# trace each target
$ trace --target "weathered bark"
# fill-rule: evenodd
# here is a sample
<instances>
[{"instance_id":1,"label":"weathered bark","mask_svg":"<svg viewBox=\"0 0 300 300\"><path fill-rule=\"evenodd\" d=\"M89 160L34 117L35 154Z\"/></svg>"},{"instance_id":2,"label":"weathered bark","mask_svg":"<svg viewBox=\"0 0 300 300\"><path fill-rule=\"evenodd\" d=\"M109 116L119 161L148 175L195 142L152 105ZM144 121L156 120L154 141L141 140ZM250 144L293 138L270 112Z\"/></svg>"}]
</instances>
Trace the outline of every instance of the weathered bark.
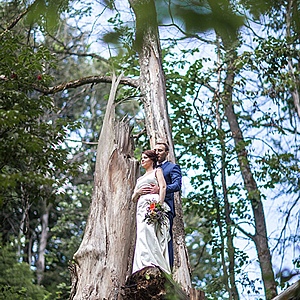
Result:
<instances>
[{"instance_id":1,"label":"weathered bark","mask_svg":"<svg viewBox=\"0 0 300 300\"><path fill-rule=\"evenodd\" d=\"M120 291L125 282L126 275L131 271L132 252L131 250L134 242L135 222L135 205L131 200L131 196L138 173L138 163L133 157L133 146L131 142L129 124L124 121L116 122L114 100L120 78L113 77L111 91L99 140L94 178L94 188L88 220L82 242L78 250L74 255L75 262L71 268L73 276L72 283L71 299L108 299L121 299Z\"/></svg>"},{"instance_id":2,"label":"weathered bark","mask_svg":"<svg viewBox=\"0 0 300 300\"><path fill-rule=\"evenodd\" d=\"M236 57L236 52L232 50L228 66L227 77L226 75L223 98L225 107L225 113L235 145L238 157L239 165L244 183L245 189L247 190L253 213L255 228L255 234L247 236L251 236L255 244L261 269L262 278L267 299L273 298L277 295L276 284L272 267L270 249L269 251L268 243L267 232L263 207L260 193L251 170L246 147L242 132L238 122L237 116L234 111L234 106L232 100L232 88L235 76L233 64Z\"/></svg>"},{"instance_id":3,"label":"weathered bark","mask_svg":"<svg viewBox=\"0 0 300 300\"><path fill-rule=\"evenodd\" d=\"M161 50L159 40L156 12L155 4L153 0L129 0L130 4L134 11L136 18L136 47L139 53L140 71L140 88L142 95L142 100L145 113L145 124L151 147L153 147L159 138L167 141L170 147L170 153L169 157L170 161L175 161L173 146L172 136L167 106L165 80L162 65ZM177 281L188 294L191 288L191 283L188 256L185 244L185 238L183 218L182 207L180 196L176 195L175 199L176 215L173 228L174 242L174 266L173 277Z\"/></svg>"}]
</instances>

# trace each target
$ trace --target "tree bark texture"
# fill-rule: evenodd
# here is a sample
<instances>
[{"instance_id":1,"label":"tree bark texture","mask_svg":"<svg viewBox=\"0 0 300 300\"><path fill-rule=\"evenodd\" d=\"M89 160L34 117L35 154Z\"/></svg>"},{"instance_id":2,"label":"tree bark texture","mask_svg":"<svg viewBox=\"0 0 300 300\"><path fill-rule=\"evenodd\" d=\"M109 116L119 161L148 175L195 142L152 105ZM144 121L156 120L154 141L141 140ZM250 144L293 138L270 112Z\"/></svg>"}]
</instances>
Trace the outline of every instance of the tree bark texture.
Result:
<instances>
[{"instance_id":1,"label":"tree bark texture","mask_svg":"<svg viewBox=\"0 0 300 300\"><path fill-rule=\"evenodd\" d=\"M140 72L139 84L141 92L141 99L143 103L145 114L145 123L148 136L150 140L150 145L154 146L157 140L161 138L168 141L169 145L173 145L167 106L164 72L162 68L162 61L160 45L155 4L153 0L129 0L130 4L134 11L136 18L136 31L135 46L139 54ZM170 146L170 156L174 158L173 148Z\"/></svg>"},{"instance_id":2,"label":"tree bark texture","mask_svg":"<svg viewBox=\"0 0 300 300\"><path fill-rule=\"evenodd\" d=\"M145 113L145 123L148 136L150 140L150 146L153 148L158 139L162 139L168 142L170 147L169 160L174 162L175 158L170 123L167 106L166 92L164 72L162 66L162 61L158 30L157 19L155 4L153 0L128 0L134 11L136 18L136 38L135 45L139 54L140 72L140 87L143 105ZM189 264L187 250L185 244L185 238L183 218L181 199L179 195L175 195L176 216L174 220L173 230L174 242L174 267L173 276L174 280L182 286L186 293L190 294L191 284Z\"/></svg>"},{"instance_id":3,"label":"tree bark texture","mask_svg":"<svg viewBox=\"0 0 300 300\"><path fill-rule=\"evenodd\" d=\"M234 111L234 106L232 100L232 88L234 81L234 68L232 66L236 56L236 52L232 53L231 61L228 65L227 75L225 80L224 93L223 97L225 108L225 113L235 145L238 157L239 165L244 183L245 188L248 194L248 198L250 201L253 213L255 228L255 234L251 236L255 244L261 269L262 278L267 299L271 299L277 295L276 285L271 259L271 254L268 245L267 231L266 227L264 211L260 193L253 175L251 169L246 147L242 132L238 122L237 116Z\"/></svg>"},{"instance_id":4,"label":"tree bark texture","mask_svg":"<svg viewBox=\"0 0 300 300\"><path fill-rule=\"evenodd\" d=\"M112 86L103 125L99 139L98 144L94 181L94 188L89 215L82 242L78 250L74 255L74 263L70 268L72 276L72 284L71 299L83 300L106 299L121 299L120 291L125 282L125 278L131 271L135 231L135 204L131 201L131 197L139 170L138 163L133 157L133 146L130 136L130 129L126 120L115 121L115 108L114 101L118 85L121 77L116 79L113 75Z\"/></svg>"}]
</instances>

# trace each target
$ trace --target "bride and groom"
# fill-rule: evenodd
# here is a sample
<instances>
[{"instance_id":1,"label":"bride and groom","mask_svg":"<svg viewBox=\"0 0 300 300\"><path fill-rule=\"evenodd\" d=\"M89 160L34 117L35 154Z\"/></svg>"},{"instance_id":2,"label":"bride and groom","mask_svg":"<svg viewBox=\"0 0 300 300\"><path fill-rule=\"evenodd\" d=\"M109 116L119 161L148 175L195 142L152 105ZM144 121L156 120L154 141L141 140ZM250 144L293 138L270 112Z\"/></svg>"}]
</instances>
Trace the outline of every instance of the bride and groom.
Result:
<instances>
[{"instance_id":1,"label":"bride and groom","mask_svg":"<svg viewBox=\"0 0 300 300\"><path fill-rule=\"evenodd\" d=\"M167 161L167 157L169 153L169 148L167 144L163 142L159 142L155 145L154 150L147 150L142 153L141 165L146 170L145 174L138 179L131 199L137 203L136 219L137 223L136 242L132 273L148 266L157 266L170 275L173 267L174 259L172 229L174 216L175 218L174 196L174 192L180 191L182 178L180 167L176 164ZM148 205L154 201L160 205L167 214L166 220L158 225L151 222L147 222L145 217L150 210Z\"/></svg>"}]
</instances>

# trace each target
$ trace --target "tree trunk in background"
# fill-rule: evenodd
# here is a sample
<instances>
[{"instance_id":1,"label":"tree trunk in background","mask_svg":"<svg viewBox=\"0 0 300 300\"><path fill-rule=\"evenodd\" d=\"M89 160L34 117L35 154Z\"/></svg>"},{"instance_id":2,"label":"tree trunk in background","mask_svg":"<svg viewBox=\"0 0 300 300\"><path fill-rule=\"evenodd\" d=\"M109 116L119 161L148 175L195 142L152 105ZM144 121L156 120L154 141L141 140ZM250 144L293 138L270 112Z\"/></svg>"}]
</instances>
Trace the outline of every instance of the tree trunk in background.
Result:
<instances>
[{"instance_id":1,"label":"tree trunk in background","mask_svg":"<svg viewBox=\"0 0 300 300\"><path fill-rule=\"evenodd\" d=\"M290 91L293 99L295 109L297 113L299 118L300 118L300 98L299 91L300 85L299 76L295 76L294 66L299 68L299 64L293 64L293 60L292 57L288 57L288 65L289 73L294 82L294 89ZM298 11L297 4L298 6L297 1L291 0L289 0L287 4L286 17L286 38L291 41L294 40L291 36L291 25L293 18L293 11ZM291 44L287 46L292 50L292 42ZM300 71L296 69L296 74ZM293 42L297 44L297 40Z\"/></svg>"},{"instance_id":2,"label":"tree trunk in background","mask_svg":"<svg viewBox=\"0 0 300 300\"><path fill-rule=\"evenodd\" d=\"M229 300L239 300L239 296L238 289L236 284L235 267L235 253L234 240L234 236L232 232L232 227L233 223L231 219L231 210L230 203L228 197L228 191L226 181L227 183L226 176L226 165L225 142L224 138L225 134L221 129L220 125L218 129L222 132L220 138L222 156L221 178L224 204L224 209L226 228L226 240L227 248L228 262L227 273L228 271L227 280L228 286Z\"/></svg>"},{"instance_id":3,"label":"tree trunk in background","mask_svg":"<svg viewBox=\"0 0 300 300\"><path fill-rule=\"evenodd\" d=\"M140 87L145 114L145 123L151 147L153 147L158 139L162 139L167 141L170 147L170 151L169 160L174 162L175 160L171 130L167 106L165 79L162 67L161 49L159 39L156 10L154 0L148 0L144 1L138 0L128 0L134 11L136 18L136 38L135 45L139 54L140 72ZM176 216L174 220L173 232L174 238L174 262L173 279L182 287L185 292L190 293L191 283L188 256L185 244L185 238L183 218L182 207L180 196L175 194Z\"/></svg>"},{"instance_id":4,"label":"tree trunk in background","mask_svg":"<svg viewBox=\"0 0 300 300\"><path fill-rule=\"evenodd\" d=\"M225 113L235 145L237 153L239 165L244 183L245 188L247 191L249 200L252 208L255 226L255 233L252 237L256 247L259 262L261 269L262 278L267 299L271 299L277 295L276 285L271 259L271 254L268 245L267 231L266 227L265 218L260 192L252 173L242 132L238 122L237 116L234 111L234 105L232 101L232 88L234 81L235 74L234 67L234 62L236 58L236 51L231 51L228 64L227 75L225 81L223 97L223 101L225 108Z\"/></svg>"},{"instance_id":5,"label":"tree trunk in background","mask_svg":"<svg viewBox=\"0 0 300 300\"><path fill-rule=\"evenodd\" d=\"M72 289L70 299L90 300L101 299L121 299L121 288L125 282L126 275L131 271L132 257L132 251L134 243L135 221L135 204L131 201L131 197L138 173L138 163L133 157L133 146L131 142L129 126L127 122L116 122L114 100L120 78L113 77L111 91L98 145L94 181L94 188L88 220L82 242L78 250L74 255L75 262L71 267L72 277Z\"/></svg>"},{"instance_id":6,"label":"tree trunk in background","mask_svg":"<svg viewBox=\"0 0 300 300\"><path fill-rule=\"evenodd\" d=\"M51 205L46 205L46 201L44 200L43 206L43 210L41 220L41 226L42 228L39 239L39 244L38 259L36 264L37 282L40 285L42 282L44 276L45 264L45 252L47 244L48 233L49 229L48 227L49 223L49 214Z\"/></svg>"},{"instance_id":7,"label":"tree trunk in background","mask_svg":"<svg viewBox=\"0 0 300 300\"><path fill-rule=\"evenodd\" d=\"M29 196L27 192L23 185L21 186L22 194L22 218L20 222L18 239L21 240L22 237L25 237L25 245L23 249L23 260L29 264L30 265L31 265L32 259L32 235L30 230L29 221L29 213L30 207ZM21 245L22 244L18 244L17 256L20 257L22 256Z\"/></svg>"}]
</instances>

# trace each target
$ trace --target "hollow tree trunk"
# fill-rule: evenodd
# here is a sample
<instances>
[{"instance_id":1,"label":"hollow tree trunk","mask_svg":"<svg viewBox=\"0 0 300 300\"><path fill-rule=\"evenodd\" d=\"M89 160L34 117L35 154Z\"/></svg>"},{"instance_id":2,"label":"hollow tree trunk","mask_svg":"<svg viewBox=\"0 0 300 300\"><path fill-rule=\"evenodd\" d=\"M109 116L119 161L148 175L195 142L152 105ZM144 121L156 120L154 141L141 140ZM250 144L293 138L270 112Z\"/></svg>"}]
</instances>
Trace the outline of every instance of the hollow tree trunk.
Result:
<instances>
[{"instance_id":1,"label":"hollow tree trunk","mask_svg":"<svg viewBox=\"0 0 300 300\"><path fill-rule=\"evenodd\" d=\"M114 100L120 78L113 77L111 91L103 124L98 144L94 181L94 188L88 220L82 242L78 250L74 255L75 263L71 266L72 280L72 289L70 299L90 300L101 299L121 299L121 289L127 276L131 270L132 248L134 242L135 222L135 205L131 200L131 196L138 173L138 163L133 157L133 147L130 137L130 129L128 123L124 121L116 122Z\"/></svg>"},{"instance_id":2,"label":"hollow tree trunk","mask_svg":"<svg viewBox=\"0 0 300 300\"><path fill-rule=\"evenodd\" d=\"M170 152L169 159L174 162L175 160L171 130L167 106L165 79L162 67L161 49L160 47L155 4L153 0L128 0L134 11L136 18L136 38L135 45L139 54L140 72L140 87L145 115L145 124L151 147L153 147L158 139L163 139L167 141L170 147ZM174 266L173 277L176 282L180 284L184 291L189 294L191 287L191 283L188 256L185 244L185 238L181 198L177 193L175 196L176 218L174 220L173 232L174 240Z\"/></svg>"}]
</instances>

